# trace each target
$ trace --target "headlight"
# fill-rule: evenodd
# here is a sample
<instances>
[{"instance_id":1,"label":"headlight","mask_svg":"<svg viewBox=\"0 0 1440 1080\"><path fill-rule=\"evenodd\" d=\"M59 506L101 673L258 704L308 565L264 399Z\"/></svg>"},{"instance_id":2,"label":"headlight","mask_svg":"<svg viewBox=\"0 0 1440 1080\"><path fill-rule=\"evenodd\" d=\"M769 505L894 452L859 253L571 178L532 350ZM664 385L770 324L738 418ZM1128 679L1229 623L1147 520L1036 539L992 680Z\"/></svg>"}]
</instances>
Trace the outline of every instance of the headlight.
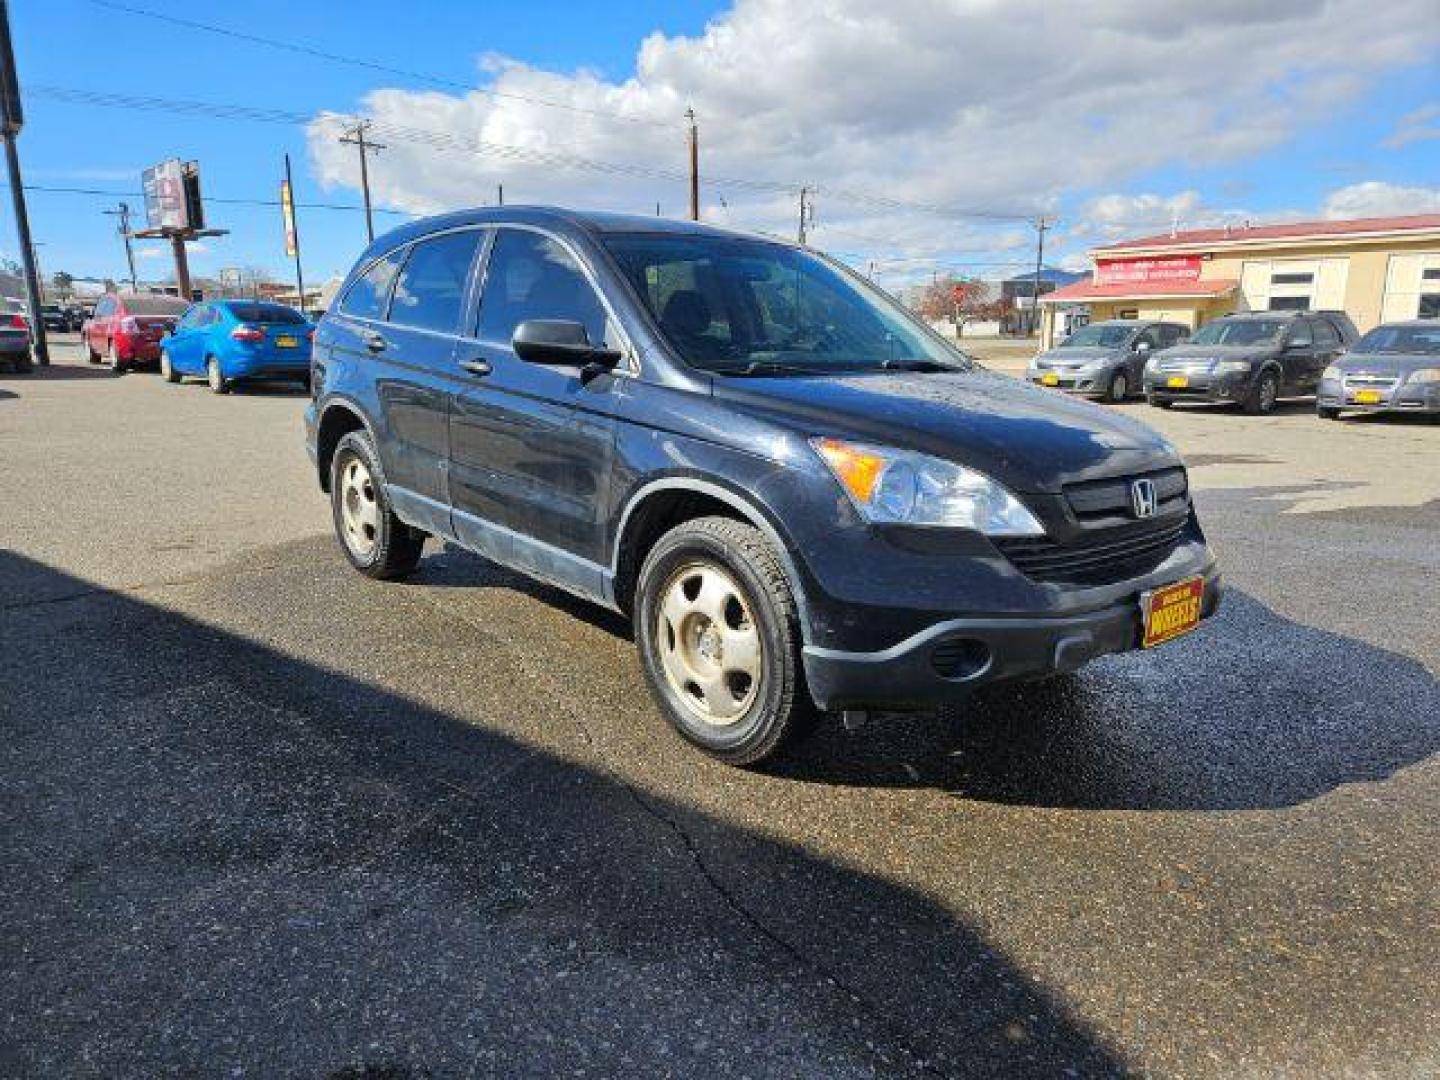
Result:
<instances>
[{"instance_id":1,"label":"headlight","mask_svg":"<svg viewBox=\"0 0 1440 1080\"><path fill-rule=\"evenodd\" d=\"M1440 382L1440 368L1433 367L1431 368L1423 368L1415 370L1408 376L1406 381L1410 384L1425 383L1433 383Z\"/></svg>"},{"instance_id":2,"label":"headlight","mask_svg":"<svg viewBox=\"0 0 1440 1080\"><path fill-rule=\"evenodd\" d=\"M1322 372L1322 380L1327 381L1339 381L1342 377L1342 369L1337 365L1331 364Z\"/></svg>"},{"instance_id":3,"label":"headlight","mask_svg":"<svg viewBox=\"0 0 1440 1080\"><path fill-rule=\"evenodd\" d=\"M1145 361L1144 370L1147 373L1154 373L1159 367L1159 356L1151 356Z\"/></svg>"},{"instance_id":4,"label":"headlight","mask_svg":"<svg viewBox=\"0 0 1440 1080\"><path fill-rule=\"evenodd\" d=\"M1213 368L1214 374L1220 375L1247 372L1251 371L1253 364L1248 360L1223 360L1216 362Z\"/></svg>"},{"instance_id":5,"label":"headlight","mask_svg":"<svg viewBox=\"0 0 1440 1080\"><path fill-rule=\"evenodd\" d=\"M814 438L812 444L863 517L870 522L971 528L990 536L1043 536L1044 527L1009 491L984 474L944 460L917 453L873 445L849 443L830 438Z\"/></svg>"}]
</instances>

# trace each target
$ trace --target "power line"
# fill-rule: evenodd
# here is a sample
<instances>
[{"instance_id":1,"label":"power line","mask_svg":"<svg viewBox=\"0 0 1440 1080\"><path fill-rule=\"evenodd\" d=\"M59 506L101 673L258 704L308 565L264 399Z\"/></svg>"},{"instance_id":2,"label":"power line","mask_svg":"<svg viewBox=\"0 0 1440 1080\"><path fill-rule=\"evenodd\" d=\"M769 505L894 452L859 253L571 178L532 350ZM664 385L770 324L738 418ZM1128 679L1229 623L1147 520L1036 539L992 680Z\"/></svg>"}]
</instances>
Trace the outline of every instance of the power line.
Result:
<instances>
[{"instance_id":1,"label":"power line","mask_svg":"<svg viewBox=\"0 0 1440 1080\"><path fill-rule=\"evenodd\" d=\"M102 197L107 199L144 198L144 193L139 191L121 191L80 187L25 184L23 190L51 194L69 194ZM226 205L245 205L271 207L278 207L282 203L277 199L240 198L215 196L206 194L205 202ZM364 205L313 202L302 203L293 204L298 208L320 210L364 212ZM417 216L405 211L377 207L373 212L407 217Z\"/></svg>"},{"instance_id":2,"label":"power line","mask_svg":"<svg viewBox=\"0 0 1440 1080\"><path fill-rule=\"evenodd\" d=\"M472 139L450 132L371 121L373 131L393 141L421 145L437 150L495 157L503 160L580 169L618 176L644 177L678 183L689 183L688 171L598 159L574 153ZM306 127L319 119L352 124L357 118L337 112L301 113L272 108L92 91L52 85L35 85L28 90L29 96L75 104L164 112L218 119L282 124ZM900 211L924 213L945 218L1024 222L1034 221L1033 214L909 201L853 189L813 185L810 189L834 200ZM719 187L795 195L803 185L790 182L707 175L707 181Z\"/></svg>"},{"instance_id":3,"label":"power line","mask_svg":"<svg viewBox=\"0 0 1440 1080\"><path fill-rule=\"evenodd\" d=\"M110 0L88 0L92 5L195 30L202 31L297 54L472 93L478 93L494 98L516 100L530 104L598 117L671 129L677 126L671 123L607 110L594 109L512 92L495 90L422 72L401 68L362 58L331 52L295 42L281 40L154 11Z\"/></svg>"}]
</instances>

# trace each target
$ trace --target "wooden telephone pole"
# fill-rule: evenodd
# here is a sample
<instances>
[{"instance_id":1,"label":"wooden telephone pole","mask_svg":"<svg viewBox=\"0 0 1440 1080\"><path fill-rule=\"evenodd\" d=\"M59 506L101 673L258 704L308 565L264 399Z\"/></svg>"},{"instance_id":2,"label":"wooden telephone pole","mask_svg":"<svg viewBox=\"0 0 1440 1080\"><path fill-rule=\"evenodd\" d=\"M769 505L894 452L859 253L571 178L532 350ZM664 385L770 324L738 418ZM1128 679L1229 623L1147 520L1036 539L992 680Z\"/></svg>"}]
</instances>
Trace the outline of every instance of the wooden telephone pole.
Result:
<instances>
[{"instance_id":1,"label":"wooden telephone pole","mask_svg":"<svg viewBox=\"0 0 1440 1080\"><path fill-rule=\"evenodd\" d=\"M700 218L699 207L699 176L698 172L699 162L698 131L695 111L688 107L685 115L689 123L689 203L690 219L697 222Z\"/></svg>"},{"instance_id":2,"label":"wooden telephone pole","mask_svg":"<svg viewBox=\"0 0 1440 1080\"><path fill-rule=\"evenodd\" d=\"M368 176L368 155L386 148L384 144L377 143L367 140L366 133L371 126L371 120L364 120L358 122L344 133L339 141L345 144L356 145L359 151L360 169L368 242L374 242L374 233L371 197Z\"/></svg>"}]
</instances>

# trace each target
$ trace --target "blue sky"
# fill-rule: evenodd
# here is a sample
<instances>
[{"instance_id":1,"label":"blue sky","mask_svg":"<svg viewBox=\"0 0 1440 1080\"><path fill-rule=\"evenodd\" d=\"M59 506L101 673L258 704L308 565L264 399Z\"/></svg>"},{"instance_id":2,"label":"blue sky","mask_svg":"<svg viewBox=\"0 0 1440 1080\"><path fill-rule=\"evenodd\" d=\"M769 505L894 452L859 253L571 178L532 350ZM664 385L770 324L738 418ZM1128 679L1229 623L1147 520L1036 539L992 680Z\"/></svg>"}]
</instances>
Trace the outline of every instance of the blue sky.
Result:
<instances>
[{"instance_id":1,"label":"blue sky","mask_svg":"<svg viewBox=\"0 0 1440 1080\"><path fill-rule=\"evenodd\" d=\"M1020 222L952 219L918 208L939 205L1056 215L1055 260L1077 262L1088 244L1167 224L1204 225L1226 215L1264 218L1440 210L1440 66L1432 7L1398 1L1367 20L1363 44L1333 40L1357 18L1345 4L1272 5L1286 24L1217 34L1212 5L1180 4L1159 30L1118 2L1106 34L1069 20L1049 5L997 18L987 5L956 0L952 7L897 4L889 17L864 4L800 2L574 4L553 2L280 4L259 0L239 9L136 0L134 6L379 62L457 84L441 86L208 34L85 0L16 0L10 11L28 119L19 144L27 185L99 189L115 197L31 191L31 225L45 270L121 277L124 251L102 209L138 191L140 169L168 156L199 160L210 198L275 199L287 150L294 160L298 201L357 204L352 151L335 146L326 129L59 102L47 88L204 101L316 115L325 110L375 116L381 121L666 170L683 168L683 104L695 102L702 118L703 173L820 185L815 242L903 275L953 265L996 274L1027 259L1034 232ZM684 186L659 176L622 180L527 159L518 164L397 143L375 162L378 201L414 212L488 200L503 181L509 198L680 213ZM278 208L209 203L209 223L232 230L191 257L195 272L255 264L287 278ZM307 280L343 272L365 242L362 214L301 208ZM793 194L706 181L706 216L750 229L789 230ZM472 84L650 119L645 126L462 94ZM142 276L163 277L170 265L162 244L139 242ZM1167 51L1212 65L1195 73L1166 59ZM4 214L0 251L15 255L12 224Z\"/></svg>"}]
</instances>

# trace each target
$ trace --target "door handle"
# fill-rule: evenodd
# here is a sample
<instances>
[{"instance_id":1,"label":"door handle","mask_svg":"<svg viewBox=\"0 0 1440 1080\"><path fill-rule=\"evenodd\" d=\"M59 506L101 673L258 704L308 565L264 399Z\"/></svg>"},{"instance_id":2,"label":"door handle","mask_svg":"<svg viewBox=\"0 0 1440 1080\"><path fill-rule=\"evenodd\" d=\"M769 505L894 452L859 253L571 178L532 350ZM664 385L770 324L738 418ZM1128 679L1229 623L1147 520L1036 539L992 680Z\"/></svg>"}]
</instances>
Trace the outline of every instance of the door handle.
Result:
<instances>
[{"instance_id":1,"label":"door handle","mask_svg":"<svg viewBox=\"0 0 1440 1080\"><path fill-rule=\"evenodd\" d=\"M491 364L486 360L482 359L462 360L459 365L462 369L474 375L482 377L491 374L493 369Z\"/></svg>"},{"instance_id":2,"label":"door handle","mask_svg":"<svg viewBox=\"0 0 1440 1080\"><path fill-rule=\"evenodd\" d=\"M378 332L373 330L367 332L364 337L365 344L372 353L378 353L383 351L387 348L387 343L384 337Z\"/></svg>"}]
</instances>

